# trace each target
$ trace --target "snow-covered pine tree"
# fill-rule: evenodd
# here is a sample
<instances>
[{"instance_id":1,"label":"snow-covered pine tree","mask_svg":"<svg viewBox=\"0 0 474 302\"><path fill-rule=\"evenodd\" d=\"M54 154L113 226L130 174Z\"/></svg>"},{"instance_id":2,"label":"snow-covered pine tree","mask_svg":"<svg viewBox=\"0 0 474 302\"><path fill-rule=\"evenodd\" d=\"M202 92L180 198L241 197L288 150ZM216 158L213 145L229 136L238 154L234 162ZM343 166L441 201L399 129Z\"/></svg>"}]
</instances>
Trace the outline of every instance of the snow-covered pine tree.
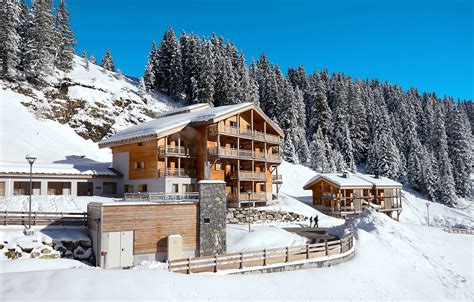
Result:
<instances>
[{"instance_id":1,"label":"snow-covered pine tree","mask_svg":"<svg viewBox=\"0 0 474 302\"><path fill-rule=\"evenodd\" d=\"M155 69L154 63L156 60L157 54L157 50L156 46L155 41L153 41L151 50L149 54L143 77L143 78L145 85L147 91L151 91L155 89L156 88L156 84Z\"/></svg>"},{"instance_id":2,"label":"snow-covered pine tree","mask_svg":"<svg viewBox=\"0 0 474 302\"><path fill-rule=\"evenodd\" d=\"M421 164L422 168L421 181L421 192L428 196L431 200L435 200L436 196L436 188L437 178L435 172L436 169L435 162L436 161L432 153L427 150L423 145L422 150Z\"/></svg>"},{"instance_id":3,"label":"snow-covered pine tree","mask_svg":"<svg viewBox=\"0 0 474 302\"><path fill-rule=\"evenodd\" d=\"M284 160L288 161L288 162L297 164L299 162L295 148L293 143L294 139L292 133L288 133L285 137L282 146L281 146L283 150L282 152L282 156Z\"/></svg>"},{"instance_id":4,"label":"snow-covered pine tree","mask_svg":"<svg viewBox=\"0 0 474 302\"><path fill-rule=\"evenodd\" d=\"M348 124L353 151L354 159L357 164L363 164L367 155L368 143L368 129L366 111L362 102L361 89L361 82L357 79L354 83L349 79L348 100Z\"/></svg>"},{"instance_id":5,"label":"snow-covered pine tree","mask_svg":"<svg viewBox=\"0 0 474 302\"><path fill-rule=\"evenodd\" d=\"M60 0L57 10L55 22L56 32L56 46L55 67L62 71L68 72L72 69L74 64L73 60L75 53L73 48L76 44L76 40L74 38L74 34L70 27L70 15L67 9L66 5L65 0Z\"/></svg>"},{"instance_id":6,"label":"snow-covered pine tree","mask_svg":"<svg viewBox=\"0 0 474 302\"><path fill-rule=\"evenodd\" d=\"M41 82L47 76L52 74L54 64L54 58L56 51L54 43L55 41L55 27L53 11L53 0L36 0L32 2L30 10L31 14L31 20L29 28L28 40L26 45L25 72L29 80L35 82Z\"/></svg>"},{"instance_id":7,"label":"snow-covered pine tree","mask_svg":"<svg viewBox=\"0 0 474 302\"><path fill-rule=\"evenodd\" d=\"M214 64L213 49L213 45L210 41L206 41L201 49L200 60L200 65L199 70L200 70L199 93L198 101L205 103L214 104L214 93L215 77Z\"/></svg>"},{"instance_id":8,"label":"snow-covered pine tree","mask_svg":"<svg viewBox=\"0 0 474 302\"><path fill-rule=\"evenodd\" d=\"M93 64L97 64L97 60L94 54L93 53L90 57L89 61Z\"/></svg>"},{"instance_id":9,"label":"snow-covered pine tree","mask_svg":"<svg viewBox=\"0 0 474 302\"><path fill-rule=\"evenodd\" d=\"M13 0L4 0L2 5L0 7L0 78L14 80L17 76L17 68L20 62L20 36L17 29L20 27L20 8L17 1Z\"/></svg>"},{"instance_id":10,"label":"snow-covered pine tree","mask_svg":"<svg viewBox=\"0 0 474 302\"><path fill-rule=\"evenodd\" d=\"M115 71L115 67L111 53L109 48L107 48L104 56L101 61L100 66L104 68L106 70L113 71L111 72Z\"/></svg>"},{"instance_id":11,"label":"snow-covered pine tree","mask_svg":"<svg viewBox=\"0 0 474 302\"><path fill-rule=\"evenodd\" d=\"M321 131L323 136L330 137L332 130L332 114L331 110L328 105L327 100L325 83L316 71L313 76L313 85L314 103L310 104L311 107L307 110L308 127L307 132L312 135L318 128L322 130Z\"/></svg>"},{"instance_id":12,"label":"snow-covered pine tree","mask_svg":"<svg viewBox=\"0 0 474 302\"><path fill-rule=\"evenodd\" d=\"M18 33L20 38L19 47L19 63L18 68L21 72L25 70L25 63L26 55L29 30L31 19L30 12L25 0L21 0L20 5L19 24L18 29Z\"/></svg>"},{"instance_id":13,"label":"snow-covered pine tree","mask_svg":"<svg viewBox=\"0 0 474 302\"><path fill-rule=\"evenodd\" d=\"M266 57L263 53L257 61L256 75L257 73L257 81L259 88L259 95L260 105L262 109L271 119L275 121L278 119L277 104L278 104L277 97L277 91L276 72L275 70Z\"/></svg>"},{"instance_id":14,"label":"snow-covered pine tree","mask_svg":"<svg viewBox=\"0 0 474 302\"><path fill-rule=\"evenodd\" d=\"M182 70L178 70L182 67L178 61L181 56L179 43L172 27L170 27L165 33L158 49L157 56L157 60L155 63L155 73L157 88L174 98L177 98L181 95L176 95L180 72L182 75Z\"/></svg>"},{"instance_id":15,"label":"snow-covered pine tree","mask_svg":"<svg viewBox=\"0 0 474 302\"><path fill-rule=\"evenodd\" d=\"M348 124L348 120L347 116L348 106L347 94L346 89L344 85L344 79L338 75L337 83L333 91L334 97L333 101L335 105L334 118L333 132L332 143L335 149L339 151L343 156L347 166L351 171L355 172L356 169L355 164L351 136Z\"/></svg>"},{"instance_id":16,"label":"snow-covered pine tree","mask_svg":"<svg viewBox=\"0 0 474 302\"><path fill-rule=\"evenodd\" d=\"M147 92L147 88L143 76L139 81L138 90L137 92L139 96L143 98L145 97Z\"/></svg>"},{"instance_id":17,"label":"snow-covered pine tree","mask_svg":"<svg viewBox=\"0 0 474 302\"><path fill-rule=\"evenodd\" d=\"M440 105L438 104L435 108L435 114L433 134L433 151L438 164L437 177L437 197L439 202L451 206L456 204L456 194L454 181L452 173L452 165L449 156L448 145L445 125L444 114Z\"/></svg>"},{"instance_id":18,"label":"snow-covered pine tree","mask_svg":"<svg viewBox=\"0 0 474 302\"><path fill-rule=\"evenodd\" d=\"M312 140L310 144L310 157L311 155L310 163L310 167L317 172L324 173L331 172L333 168L328 160L327 154L332 150L325 148L328 146L327 137L323 136L321 129L318 128L316 132L313 136Z\"/></svg>"},{"instance_id":19,"label":"snow-covered pine tree","mask_svg":"<svg viewBox=\"0 0 474 302\"><path fill-rule=\"evenodd\" d=\"M449 154L452 164L454 181L457 195L464 197L469 197L471 194L471 181L470 176L472 169L472 161L471 157L472 151L471 140L472 140L470 127L468 123L466 123L467 120L461 111L456 106L452 98L445 99L446 120L451 121L446 124L446 130Z\"/></svg>"},{"instance_id":20,"label":"snow-covered pine tree","mask_svg":"<svg viewBox=\"0 0 474 302\"><path fill-rule=\"evenodd\" d=\"M81 54L81 58L85 60L87 60L87 53L85 49L84 48Z\"/></svg>"},{"instance_id":21,"label":"snow-covered pine tree","mask_svg":"<svg viewBox=\"0 0 474 302\"><path fill-rule=\"evenodd\" d=\"M119 80L122 80L123 79L123 75L120 68L117 68L115 73L115 77Z\"/></svg>"}]
</instances>

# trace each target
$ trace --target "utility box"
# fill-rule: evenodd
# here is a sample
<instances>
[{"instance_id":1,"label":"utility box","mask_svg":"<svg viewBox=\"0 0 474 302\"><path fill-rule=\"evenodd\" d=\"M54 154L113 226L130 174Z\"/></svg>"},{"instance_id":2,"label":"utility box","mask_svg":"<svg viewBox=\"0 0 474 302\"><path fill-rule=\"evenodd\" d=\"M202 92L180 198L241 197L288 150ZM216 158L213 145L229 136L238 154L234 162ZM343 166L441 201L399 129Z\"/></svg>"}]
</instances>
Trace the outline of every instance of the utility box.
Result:
<instances>
[{"instance_id":1,"label":"utility box","mask_svg":"<svg viewBox=\"0 0 474 302\"><path fill-rule=\"evenodd\" d=\"M182 236L178 234L173 234L175 235L169 235L168 238L168 260L172 260L181 259L183 258L182 241Z\"/></svg>"},{"instance_id":2,"label":"utility box","mask_svg":"<svg viewBox=\"0 0 474 302\"><path fill-rule=\"evenodd\" d=\"M187 257L194 257L199 255L199 202L167 202L163 203L153 202L124 202L88 203L88 221L89 233L92 239L93 249L96 256L96 265L105 268L120 268L133 266L145 261L165 261L169 258L176 259Z\"/></svg>"}]
</instances>

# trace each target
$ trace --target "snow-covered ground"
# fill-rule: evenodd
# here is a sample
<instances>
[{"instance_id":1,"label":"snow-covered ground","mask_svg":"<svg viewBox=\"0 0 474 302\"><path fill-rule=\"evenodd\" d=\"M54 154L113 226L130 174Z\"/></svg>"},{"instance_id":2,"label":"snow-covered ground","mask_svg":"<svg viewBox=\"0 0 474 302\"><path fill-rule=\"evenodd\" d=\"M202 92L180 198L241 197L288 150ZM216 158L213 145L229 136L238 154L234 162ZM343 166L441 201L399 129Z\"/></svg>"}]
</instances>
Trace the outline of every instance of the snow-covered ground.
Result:
<instances>
[{"instance_id":1,"label":"snow-covered ground","mask_svg":"<svg viewBox=\"0 0 474 302\"><path fill-rule=\"evenodd\" d=\"M32 211L47 212L87 212L87 204L91 202L112 202L116 199L97 196L81 196L55 195L50 195L46 196L32 196ZM4 198L0 198L0 211L28 211L29 203L28 196L21 195L23 196L13 196Z\"/></svg>"},{"instance_id":2,"label":"snow-covered ground","mask_svg":"<svg viewBox=\"0 0 474 302\"><path fill-rule=\"evenodd\" d=\"M426 200L408 194L404 210L405 218L398 222L376 212L368 211L342 225L340 220L333 221L336 226L332 232L339 233L353 229L356 234L356 256L350 261L333 267L258 275L182 275L167 272L161 263L144 263L132 270L108 270L77 268L75 263L60 263L56 260L31 262L31 272L12 272L28 270L28 261L7 265L4 274L0 274L0 295L5 301L22 299L41 301L65 299L86 300L245 300L288 300L371 299L384 300L391 299L414 300L474 300L473 249L473 236L450 234L441 229L424 225L422 209ZM228 235L229 251L257 249L303 243L304 239L273 226L265 225L252 225L252 232L247 232L247 225L228 225ZM305 192L298 192L298 181L302 185L312 176L304 173L305 168L284 163L284 176L288 183L283 190L285 195L275 207L298 209L306 213L311 213L307 206L291 196L302 197ZM453 210L440 205L431 205L430 214L444 221L458 220L467 221L469 214L464 210ZM24 284L29 284L29 291L24 291Z\"/></svg>"}]
</instances>

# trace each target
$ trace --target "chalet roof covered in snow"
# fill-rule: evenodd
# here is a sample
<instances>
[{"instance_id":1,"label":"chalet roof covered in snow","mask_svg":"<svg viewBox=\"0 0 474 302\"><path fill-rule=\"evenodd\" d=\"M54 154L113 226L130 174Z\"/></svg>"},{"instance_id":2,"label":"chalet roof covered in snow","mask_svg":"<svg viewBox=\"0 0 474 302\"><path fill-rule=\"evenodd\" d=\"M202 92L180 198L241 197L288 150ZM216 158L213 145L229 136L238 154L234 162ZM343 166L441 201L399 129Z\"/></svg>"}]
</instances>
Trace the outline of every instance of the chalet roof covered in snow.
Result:
<instances>
[{"instance_id":1,"label":"chalet roof covered in snow","mask_svg":"<svg viewBox=\"0 0 474 302\"><path fill-rule=\"evenodd\" d=\"M258 111L260 115L264 116L274 129L283 136L282 130L267 117L260 108L251 103L240 103L240 104L212 107L206 104L201 104L188 106L172 110L159 115L157 119L127 128L108 138L102 140L98 143L100 148L109 147L122 144L141 140L154 139L173 133L177 132L189 125L207 124L216 122L231 115L247 110L252 109Z\"/></svg>"},{"instance_id":2,"label":"chalet roof covered in snow","mask_svg":"<svg viewBox=\"0 0 474 302\"><path fill-rule=\"evenodd\" d=\"M395 181L391 179L384 177L377 178L373 176L366 174L357 173L357 174L347 172L347 177L345 177L343 173L321 173L316 175L312 178L304 185L304 189L310 189L312 185L321 179L328 181L341 188L365 188L369 189L375 187L398 187L402 188L402 184Z\"/></svg>"},{"instance_id":3,"label":"chalet roof covered in snow","mask_svg":"<svg viewBox=\"0 0 474 302\"><path fill-rule=\"evenodd\" d=\"M72 175L95 176L119 176L121 174L109 168L110 163L81 164L63 163L35 163L32 170L34 175L40 174L57 175ZM0 162L0 173L5 174L29 174L30 170L29 164L26 162Z\"/></svg>"}]
</instances>

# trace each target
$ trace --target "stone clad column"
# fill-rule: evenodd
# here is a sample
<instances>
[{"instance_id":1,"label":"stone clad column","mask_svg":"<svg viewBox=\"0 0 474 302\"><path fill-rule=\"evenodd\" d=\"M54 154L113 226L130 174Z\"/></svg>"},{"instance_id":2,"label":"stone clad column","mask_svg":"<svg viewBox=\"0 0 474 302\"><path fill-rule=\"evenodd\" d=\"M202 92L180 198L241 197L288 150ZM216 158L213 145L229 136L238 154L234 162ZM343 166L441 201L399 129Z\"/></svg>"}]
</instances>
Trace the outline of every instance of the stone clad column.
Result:
<instances>
[{"instance_id":1,"label":"stone clad column","mask_svg":"<svg viewBox=\"0 0 474 302\"><path fill-rule=\"evenodd\" d=\"M198 182L199 192L199 206L200 224L199 228L200 232L199 238L200 252L200 256L206 256L226 253L226 215L225 213L227 205L225 189L226 185L225 181L211 180L202 180Z\"/></svg>"}]
</instances>

